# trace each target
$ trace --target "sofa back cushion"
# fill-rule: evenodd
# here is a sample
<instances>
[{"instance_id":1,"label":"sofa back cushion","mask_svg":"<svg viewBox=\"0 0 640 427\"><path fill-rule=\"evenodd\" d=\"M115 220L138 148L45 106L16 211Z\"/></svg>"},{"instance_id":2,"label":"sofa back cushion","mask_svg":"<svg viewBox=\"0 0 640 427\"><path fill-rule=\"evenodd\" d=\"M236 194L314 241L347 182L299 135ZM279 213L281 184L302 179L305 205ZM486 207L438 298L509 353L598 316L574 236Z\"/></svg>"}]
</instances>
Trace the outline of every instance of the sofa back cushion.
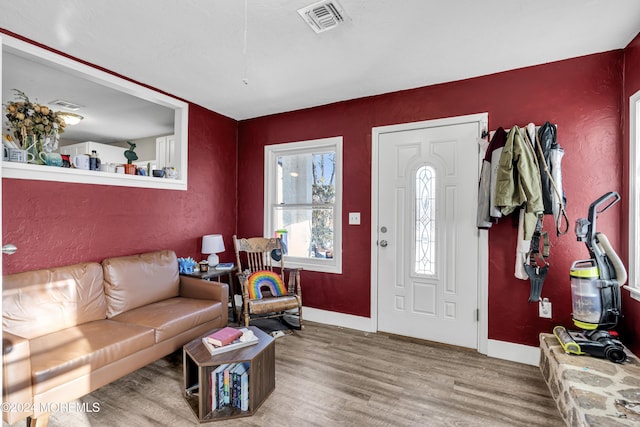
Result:
<instances>
[{"instance_id":1,"label":"sofa back cushion","mask_svg":"<svg viewBox=\"0 0 640 427\"><path fill-rule=\"evenodd\" d=\"M107 317L110 318L132 309L155 302L178 296L179 292L179 278L177 257L173 251L166 250L129 256L110 258L106 259L102 262L105 281L104 281L107 304Z\"/></svg>"},{"instance_id":2,"label":"sofa back cushion","mask_svg":"<svg viewBox=\"0 0 640 427\"><path fill-rule=\"evenodd\" d=\"M104 292L102 265L95 263L83 263L74 265L26 272L3 276L2 308L3 312L2 329L17 335L29 339L92 321L106 318L106 302Z\"/></svg>"}]
</instances>

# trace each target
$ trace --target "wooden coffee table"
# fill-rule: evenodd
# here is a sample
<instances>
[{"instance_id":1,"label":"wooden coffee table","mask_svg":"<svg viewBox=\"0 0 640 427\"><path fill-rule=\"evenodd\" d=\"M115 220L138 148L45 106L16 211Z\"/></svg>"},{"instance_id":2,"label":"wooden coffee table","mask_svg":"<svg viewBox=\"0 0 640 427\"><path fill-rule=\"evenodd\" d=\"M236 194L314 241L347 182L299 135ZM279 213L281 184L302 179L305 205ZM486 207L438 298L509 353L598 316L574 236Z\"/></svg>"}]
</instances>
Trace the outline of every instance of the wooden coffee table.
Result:
<instances>
[{"instance_id":1,"label":"wooden coffee table","mask_svg":"<svg viewBox=\"0 0 640 427\"><path fill-rule=\"evenodd\" d=\"M256 327L249 327L260 340L257 344L212 356L202 343L201 337L183 346L183 362L184 384L183 395L200 422L214 421L253 415L275 388L275 342L273 338ZM248 372L249 394L248 410L244 411L230 405L219 408L212 407L211 374L219 365L237 363L246 361L249 366Z\"/></svg>"}]
</instances>

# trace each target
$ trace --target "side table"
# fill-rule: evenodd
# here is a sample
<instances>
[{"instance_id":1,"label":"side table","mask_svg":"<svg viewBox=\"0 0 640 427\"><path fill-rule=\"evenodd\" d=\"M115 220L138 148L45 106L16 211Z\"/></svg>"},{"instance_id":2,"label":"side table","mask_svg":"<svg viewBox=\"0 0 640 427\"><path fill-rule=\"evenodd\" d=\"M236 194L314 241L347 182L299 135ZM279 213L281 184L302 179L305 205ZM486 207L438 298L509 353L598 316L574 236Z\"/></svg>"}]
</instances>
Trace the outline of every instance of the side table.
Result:
<instances>
[{"instance_id":1,"label":"side table","mask_svg":"<svg viewBox=\"0 0 640 427\"><path fill-rule=\"evenodd\" d=\"M228 270L216 270L215 268L211 268L206 272L181 273L181 275L198 278L204 280L211 281L215 279L218 279L224 276L227 276L227 283L229 287L229 294L231 301L233 314L233 318L234 322L238 322L238 316L235 299L235 289L233 277L234 269Z\"/></svg>"},{"instance_id":2,"label":"side table","mask_svg":"<svg viewBox=\"0 0 640 427\"><path fill-rule=\"evenodd\" d=\"M201 337L183 346L183 396L200 422L216 421L253 415L275 388L275 340L270 336L256 327L250 325L249 329L253 331L259 340L257 344L212 356L202 343ZM228 405L216 409L212 401L212 374L222 365L236 364L245 363L248 367L248 408L244 410Z\"/></svg>"}]
</instances>

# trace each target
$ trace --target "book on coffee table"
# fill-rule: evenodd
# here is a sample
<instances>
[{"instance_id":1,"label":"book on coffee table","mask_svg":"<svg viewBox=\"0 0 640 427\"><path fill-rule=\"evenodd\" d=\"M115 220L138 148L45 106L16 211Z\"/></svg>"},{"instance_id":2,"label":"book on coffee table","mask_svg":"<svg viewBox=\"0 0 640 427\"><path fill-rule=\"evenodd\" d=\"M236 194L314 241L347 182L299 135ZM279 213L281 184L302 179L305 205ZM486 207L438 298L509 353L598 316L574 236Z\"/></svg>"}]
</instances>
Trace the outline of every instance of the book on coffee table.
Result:
<instances>
[{"instance_id":1,"label":"book on coffee table","mask_svg":"<svg viewBox=\"0 0 640 427\"><path fill-rule=\"evenodd\" d=\"M242 336L243 332L242 330L230 327L225 327L213 333L206 336L205 339L211 344L217 347L225 346Z\"/></svg>"},{"instance_id":2,"label":"book on coffee table","mask_svg":"<svg viewBox=\"0 0 640 427\"><path fill-rule=\"evenodd\" d=\"M243 341L239 338L232 342L228 344L223 346L217 347L212 344L204 337L202 339L203 344L207 349L211 355L215 355L234 350L253 345L257 344L259 341L258 337L254 335L251 339Z\"/></svg>"}]
</instances>

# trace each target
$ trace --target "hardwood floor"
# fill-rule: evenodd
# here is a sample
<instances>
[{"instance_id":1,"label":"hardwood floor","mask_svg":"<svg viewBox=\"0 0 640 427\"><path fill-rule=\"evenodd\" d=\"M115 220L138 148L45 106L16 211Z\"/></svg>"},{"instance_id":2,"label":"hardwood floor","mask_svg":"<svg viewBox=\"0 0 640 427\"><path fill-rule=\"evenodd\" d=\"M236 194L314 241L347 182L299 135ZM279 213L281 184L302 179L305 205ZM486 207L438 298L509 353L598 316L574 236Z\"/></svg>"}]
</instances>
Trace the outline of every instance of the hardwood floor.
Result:
<instances>
[{"instance_id":1,"label":"hardwood floor","mask_svg":"<svg viewBox=\"0 0 640 427\"><path fill-rule=\"evenodd\" d=\"M211 425L232 426L534 426L562 426L563 422L537 367L486 357L475 352L379 334L372 334L307 322L304 331L278 338L276 345L276 389L254 416L221 422ZM84 397L80 401L88 406L99 403L100 411L91 413L55 413L50 419L49 426L186 426L198 425L196 418L182 397L182 354L177 352Z\"/></svg>"}]
</instances>

